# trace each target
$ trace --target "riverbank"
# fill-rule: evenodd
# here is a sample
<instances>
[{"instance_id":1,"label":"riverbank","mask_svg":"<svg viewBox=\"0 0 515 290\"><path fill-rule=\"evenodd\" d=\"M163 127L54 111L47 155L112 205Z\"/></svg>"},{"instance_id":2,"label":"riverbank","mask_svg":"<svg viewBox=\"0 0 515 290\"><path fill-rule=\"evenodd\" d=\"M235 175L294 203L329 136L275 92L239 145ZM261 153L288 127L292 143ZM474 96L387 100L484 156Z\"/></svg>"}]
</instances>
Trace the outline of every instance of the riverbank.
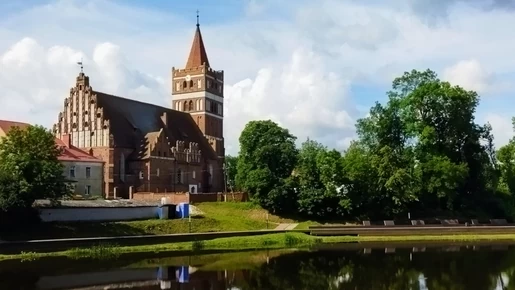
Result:
<instances>
[{"instance_id":1,"label":"riverbank","mask_svg":"<svg viewBox=\"0 0 515 290\"><path fill-rule=\"evenodd\" d=\"M177 234L182 233L199 233L233 231L245 231L269 229L274 229L280 224L300 224L296 227L307 229L309 225L314 225L318 223L306 221L302 222L294 219L283 218L269 213L255 204L248 202L243 203L222 202L201 203L193 206L192 219L179 219L161 220L157 219L119 222L73 222L51 223L41 223L29 228L23 227L16 231L4 232L0 234L0 239L8 241L77 238L106 237Z\"/></svg>"},{"instance_id":2,"label":"riverbank","mask_svg":"<svg viewBox=\"0 0 515 290\"><path fill-rule=\"evenodd\" d=\"M210 240L153 245L129 246L118 246L115 244L99 244L93 247L81 248L76 248L64 251L44 253L26 252L13 255L0 255L0 260L20 259L23 260L33 260L46 257L68 257L74 259L112 259L124 255L148 253L172 253L176 252L195 253L200 253L207 250L216 251L235 251L265 249L303 248L306 249L319 244L327 244L365 242L386 242L391 243L400 242L404 243L408 242L433 241L461 242L488 241L511 241L515 242L515 234L479 235L475 234L459 235L405 236L366 236L362 237L350 236L326 237L314 237L306 234L290 232L292 233L281 233L247 237L240 237L222 238Z\"/></svg>"}]
</instances>

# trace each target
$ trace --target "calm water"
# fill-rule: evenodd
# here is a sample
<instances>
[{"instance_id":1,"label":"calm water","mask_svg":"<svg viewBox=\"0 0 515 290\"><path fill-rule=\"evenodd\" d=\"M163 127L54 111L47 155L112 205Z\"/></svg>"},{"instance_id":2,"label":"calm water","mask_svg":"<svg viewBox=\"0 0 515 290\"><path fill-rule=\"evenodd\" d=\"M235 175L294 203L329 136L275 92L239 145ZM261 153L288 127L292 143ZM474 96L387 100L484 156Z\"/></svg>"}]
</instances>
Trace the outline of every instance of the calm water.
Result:
<instances>
[{"instance_id":1,"label":"calm water","mask_svg":"<svg viewBox=\"0 0 515 290\"><path fill-rule=\"evenodd\" d=\"M104 261L57 259L18 262L0 262L0 289L132 289L136 290L179 289L213 290L228 289L266 289L275 290L302 289L317 290L332 289L358 290L371 289L452 290L464 289L471 290L515 289L515 246L455 246L437 247L425 246L394 248L375 247L364 249L354 245L346 245L307 252L279 251L268 251L222 254L197 255L186 257L162 257L119 259Z\"/></svg>"}]
</instances>

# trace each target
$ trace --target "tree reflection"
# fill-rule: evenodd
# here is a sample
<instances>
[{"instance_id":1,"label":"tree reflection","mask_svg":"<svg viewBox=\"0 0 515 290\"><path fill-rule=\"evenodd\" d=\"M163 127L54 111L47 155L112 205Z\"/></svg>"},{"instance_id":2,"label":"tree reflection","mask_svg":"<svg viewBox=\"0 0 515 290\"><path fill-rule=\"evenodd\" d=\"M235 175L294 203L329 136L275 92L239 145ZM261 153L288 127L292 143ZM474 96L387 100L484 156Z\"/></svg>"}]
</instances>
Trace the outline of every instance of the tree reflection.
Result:
<instances>
[{"instance_id":1,"label":"tree reflection","mask_svg":"<svg viewBox=\"0 0 515 290\"><path fill-rule=\"evenodd\" d=\"M463 249L457 252L448 252L434 249L428 252L414 253L411 260L409 251L398 251L394 254L387 254L376 251L369 254L364 254L360 252L336 251L300 252L274 258L270 262L251 272L249 278L239 287L244 290L263 289L319 289L338 290L342 289L413 290L456 290L475 289L496 290L501 284L501 275L505 289L515 290L515 248L507 251L497 251L489 250L475 251Z\"/></svg>"}]
</instances>

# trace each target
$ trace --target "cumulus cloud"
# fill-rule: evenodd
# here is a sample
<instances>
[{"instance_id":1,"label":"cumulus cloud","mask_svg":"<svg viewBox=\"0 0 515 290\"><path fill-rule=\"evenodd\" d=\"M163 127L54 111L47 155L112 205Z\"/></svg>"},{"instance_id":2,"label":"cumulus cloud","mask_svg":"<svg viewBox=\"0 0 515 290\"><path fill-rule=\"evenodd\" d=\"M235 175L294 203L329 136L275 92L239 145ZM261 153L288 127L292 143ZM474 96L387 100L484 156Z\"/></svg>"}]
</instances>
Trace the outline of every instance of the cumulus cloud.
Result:
<instances>
[{"instance_id":1,"label":"cumulus cloud","mask_svg":"<svg viewBox=\"0 0 515 290\"><path fill-rule=\"evenodd\" d=\"M492 78L491 74L486 71L477 60L467 60L465 61L461 61L452 66L445 69L443 73L443 78L453 84L461 86L466 89L475 91L479 93L482 93L488 90L490 83L491 85Z\"/></svg>"},{"instance_id":2,"label":"cumulus cloud","mask_svg":"<svg viewBox=\"0 0 515 290\"><path fill-rule=\"evenodd\" d=\"M484 117L485 121L491 124L492 128L492 133L496 140L496 144L501 145L507 144L510 139L514 137L513 127L511 121L511 116L498 114L494 113L489 113Z\"/></svg>"},{"instance_id":3,"label":"cumulus cloud","mask_svg":"<svg viewBox=\"0 0 515 290\"><path fill-rule=\"evenodd\" d=\"M227 128L229 136L238 136L246 123L251 120L262 119L271 119L288 128L302 141L309 137L323 138L333 134L343 136L353 132L355 120L351 116L354 110L348 95L349 84L340 77L336 73L326 70L318 56L308 49L299 47L292 55L288 62L282 69L264 68L259 70L254 80L246 79L226 88L226 119L232 126Z\"/></svg>"},{"instance_id":4,"label":"cumulus cloud","mask_svg":"<svg viewBox=\"0 0 515 290\"><path fill-rule=\"evenodd\" d=\"M96 46L90 59L84 52L65 46L54 46L46 48L31 38L23 38L0 56L0 107L0 115L2 119L11 119L42 124L49 127L56 118L70 87L74 85L75 77L79 71L77 62L83 59L87 72L91 76L93 89L129 96L143 100L165 104L166 94L161 80L127 68L123 62L123 57L118 46L110 43L102 43Z\"/></svg>"},{"instance_id":5,"label":"cumulus cloud","mask_svg":"<svg viewBox=\"0 0 515 290\"><path fill-rule=\"evenodd\" d=\"M409 0L386 4L382 1L371 2L326 0L315 3L311 1L248 1L245 11L251 17L201 26L213 69L223 69L226 75L225 104L225 132L227 151L233 155L238 149L238 135L248 120L271 119L286 127L302 141L309 137L320 141L331 147L344 149L354 136L354 123L374 102L385 100L384 92L393 78L408 70L432 68L452 82L488 95L498 94L513 88L499 81L515 72L515 59L511 57L515 47L515 40L509 38L515 19L509 9L487 9L469 4L464 11L452 8L454 4L433 9L444 9L449 15L445 25L429 25L418 13L414 13ZM121 2L92 0L80 1L55 1L23 10L0 21L0 118L32 122L49 126L54 122L79 69L76 63L83 57L86 71L95 89L164 106L170 105L170 68L184 66L194 29L194 19L186 21L177 12L128 6ZM375 89L373 94L361 94L355 90L357 84ZM502 134L503 122L492 122L496 135Z\"/></svg>"}]
</instances>

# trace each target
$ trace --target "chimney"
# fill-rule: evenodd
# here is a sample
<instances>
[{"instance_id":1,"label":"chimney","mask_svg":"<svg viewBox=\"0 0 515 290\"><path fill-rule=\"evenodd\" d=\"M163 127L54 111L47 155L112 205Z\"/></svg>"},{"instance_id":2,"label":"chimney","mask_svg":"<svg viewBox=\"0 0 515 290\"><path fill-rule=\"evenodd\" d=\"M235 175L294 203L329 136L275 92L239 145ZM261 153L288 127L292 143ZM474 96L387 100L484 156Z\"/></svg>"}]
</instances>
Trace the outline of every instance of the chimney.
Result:
<instances>
[{"instance_id":1,"label":"chimney","mask_svg":"<svg viewBox=\"0 0 515 290\"><path fill-rule=\"evenodd\" d=\"M161 116L161 119L164 124L167 128L168 125L167 122L168 118L167 116L167 112L163 112Z\"/></svg>"},{"instance_id":2,"label":"chimney","mask_svg":"<svg viewBox=\"0 0 515 290\"><path fill-rule=\"evenodd\" d=\"M71 138L70 134L63 134L61 138L61 139L65 145L66 146L69 148L71 147Z\"/></svg>"}]
</instances>

